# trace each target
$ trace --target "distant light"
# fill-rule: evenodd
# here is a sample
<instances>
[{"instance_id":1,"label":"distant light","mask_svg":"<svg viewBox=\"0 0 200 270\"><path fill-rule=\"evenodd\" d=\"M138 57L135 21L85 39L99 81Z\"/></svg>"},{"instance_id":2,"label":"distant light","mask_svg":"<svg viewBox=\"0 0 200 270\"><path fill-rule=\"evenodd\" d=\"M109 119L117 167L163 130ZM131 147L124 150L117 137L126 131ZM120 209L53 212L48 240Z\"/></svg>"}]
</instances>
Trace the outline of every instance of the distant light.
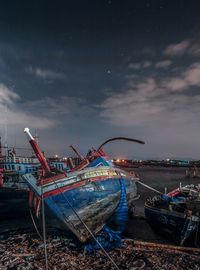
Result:
<instances>
[{"instance_id":1,"label":"distant light","mask_svg":"<svg viewBox=\"0 0 200 270\"><path fill-rule=\"evenodd\" d=\"M165 160L168 162L171 160L168 158Z\"/></svg>"},{"instance_id":2,"label":"distant light","mask_svg":"<svg viewBox=\"0 0 200 270\"><path fill-rule=\"evenodd\" d=\"M124 162L124 159L120 160L123 162Z\"/></svg>"},{"instance_id":3,"label":"distant light","mask_svg":"<svg viewBox=\"0 0 200 270\"><path fill-rule=\"evenodd\" d=\"M111 162L113 162L113 159L111 159Z\"/></svg>"},{"instance_id":4,"label":"distant light","mask_svg":"<svg viewBox=\"0 0 200 270\"><path fill-rule=\"evenodd\" d=\"M58 155L56 153L55 158L58 158Z\"/></svg>"},{"instance_id":5,"label":"distant light","mask_svg":"<svg viewBox=\"0 0 200 270\"><path fill-rule=\"evenodd\" d=\"M119 158L118 160L117 158L116 162L120 162Z\"/></svg>"}]
</instances>

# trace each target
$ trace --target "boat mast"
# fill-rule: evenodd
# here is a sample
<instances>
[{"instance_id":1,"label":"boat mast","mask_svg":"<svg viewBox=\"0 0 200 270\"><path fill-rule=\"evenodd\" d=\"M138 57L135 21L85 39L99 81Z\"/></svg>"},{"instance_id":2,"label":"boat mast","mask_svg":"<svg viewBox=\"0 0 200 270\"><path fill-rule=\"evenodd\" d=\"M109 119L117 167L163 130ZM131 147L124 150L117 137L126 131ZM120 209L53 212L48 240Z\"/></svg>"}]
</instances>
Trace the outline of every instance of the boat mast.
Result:
<instances>
[{"instance_id":1,"label":"boat mast","mask_svg":"<svg viewBox=\"0 0 200 270\"><path fill-rule=\"evenodd\" d=\"M40 162L41 165L46 175L47 174L51 172L48 164L38 145L36 141L31 134L29 130L29 128L25 128L24 131L26 133L30 143L35 153L35 154ZM44 246L45 260L45 269L48 270L48 257L47 248L46 231L46 227L45 210L44 197L43 190L43 186L41 186L41 190L42 192L41 196L42 206L42 219L43 237Z\"/></svg>"},{"instance_id":2,"label":"boat mast","mask_svg":"<svg viewBox=\"0 0 200 270\"><path fill-rule=\"evenodd\" d=\"M47 174L51 172L50 168L44 156L39 148L38 144L37 143L31 134L29 130L29 128L25 128L24 131L26 133L29 140L30 145L32 146L33 150L37 157L40 162L41 165L45 173Z\"/></svg>"},{"instance_id":3,"label":"boat mast","mask_svg":"<svg viewBox=\"0 0 200 270\"><path fill-rule=\"evenodd\" d=\"M4 136L4 141L5 155L9 155L8 150L7 135L7 105L5 105L4 118L4 132L5 136L4 134L5 138Z\"/></svg>"},{"instance_id":4,"label":"boat mast","mask_svg":"<svg viewBox=\"0 0 200 270\"><path fill-rule=\"evenodd\" d=\"M70 145L70 147L76 154L80 160L83 160L84 159L82 155L81 157L81 155L76 148L72 145Z\"/></svg>"},{"instance_id":5,"label":"boat mast","mask_svg":"<svg viewBox=\"0 0 200 270\"><path fill-rule=\"evenodd\" d=\"M1 136L0 137L0 159L2 156L2 149Z\"/></svg>"},{"instance_id":6,"label":"boat mast","mask_svg":"<svg viewBox=\"0 0 200 270\"><path fill-rule=\"evenodd\" d=\"M35 134L34 138L37 144L39 144L39 138L40 138L37 133L37 129L35 129Z\"/></svg>"}]
</instances>

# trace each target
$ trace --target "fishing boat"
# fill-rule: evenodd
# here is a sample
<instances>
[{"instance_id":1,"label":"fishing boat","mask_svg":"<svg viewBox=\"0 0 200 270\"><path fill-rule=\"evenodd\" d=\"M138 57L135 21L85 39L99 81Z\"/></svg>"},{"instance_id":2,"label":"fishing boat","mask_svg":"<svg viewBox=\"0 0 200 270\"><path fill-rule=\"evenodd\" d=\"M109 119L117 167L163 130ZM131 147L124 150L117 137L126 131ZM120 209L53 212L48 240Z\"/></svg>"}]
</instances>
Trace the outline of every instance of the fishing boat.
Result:
<instances>
[{"instance_id":1,"label":"fishing boat","mask_svg":"<svg viewBox=\"0 0 200 270\"><path fill-rule=\"evenodd\" d=\"M32 149L26 148L12 147L3 147L1 143L1 136L0 139L0 220L30 216L29 215L28 196L29 188L26 182L22 176L27 173L29 173L37 177L37 172L40 168L40 164L38 158L34 155L26 156L17 154L15 150L26 150L30 151ZM69 170L68 159L67 157L61 158L56 156L48 158L48 163L50 167L61 170ZM4 155L2 150L4 148Z\"/></svg>"},{"instance_id":2,"label":"fishing boat","mask_svg":"<svg viewBox=\"0 0 200 270\"><path fill-rule=\"evenodd\" d=\"M197 186L193 185L186 185L186 186L178 188L166 194L157 195L152 198L147 199L145 203L145 214L150 224L159 232L163 233L171 238L177 242L181 245L188 244L186 243L193 244L199 246L200 242L200 185Z\"/></svg>"},{"instance_id":3,"label":"fishing boat","mask_svg":"<svg viewBox=\"0 0 200 270\"><path fill-rule=\"evenodd\" d=\"M26 182L22 177L23 174L28 172L34 174L36 173L40 165L37 158L33 156L27 157L17 155L15 149L6 147L5 154L2 154L2 146L0 141L0 220L4 220L10 218L15 218L24 217L29 215L29 210L27 202L28 198L28 186Z\"/></svg>"},{"instance_id":4,"label":"fishing boat","mask_svg":"<svg viewBox=\"0 0 200 270\"><path fill-rule=\"evenodd\" d=\"M122 139L121 137L114 138L107 141L96 150L92 148L85 157L79 156L81 160L77 166L71 165L71 169L66 172L61 171L50 168L37 143L27 127L24 131L27 135L30 143L41 165L42 170L38 179L29 173L22 176L27 182L31 191L29 199L30 207L34 208L35 213L38 218L41 218L42 208L43 203L52 219L56 221L56 225L72 233L80 242L84 243L91 239L92 235L100 231L104 225L113 219L120 227L122 222L126 217L128 208L138 197L136 183L139 179L134 173L130 173L116 167L101 148L106 143L113 140ZM132 141L143 144L144 142L132 139Z\"/></svg>"}]
</instances>

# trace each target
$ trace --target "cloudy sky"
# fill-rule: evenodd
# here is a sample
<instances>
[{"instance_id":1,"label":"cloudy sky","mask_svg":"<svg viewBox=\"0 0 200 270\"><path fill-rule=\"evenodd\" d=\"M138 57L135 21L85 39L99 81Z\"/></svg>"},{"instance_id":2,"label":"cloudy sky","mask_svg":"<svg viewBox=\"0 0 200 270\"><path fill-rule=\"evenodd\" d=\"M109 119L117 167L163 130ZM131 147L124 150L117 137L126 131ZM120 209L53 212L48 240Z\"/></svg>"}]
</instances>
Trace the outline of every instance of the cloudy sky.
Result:
<instances>
[{"instance_id":1,"label":"cloudy sky","mask_svg":"<svg viewBox=\"0 0 200 270\"><path fill-rule=\"evenodd\" d=\"M199 1L160 1L127 1L110 0L82 1L0 1L0 133L4 142L6 136L8 145L26 146L26 138L23 133L23 127L28 126L34 134L39 134L41 147L49 154L70 155L68 147L71 143L79 147L83 155L90 146L98 147L103 141L113 136L126 136L144 140L146 144L141 146L124 142L112 143L104 148L112 157L147 158L163 157L200 158L200 30Z\"/></svg>"}]
</instances>

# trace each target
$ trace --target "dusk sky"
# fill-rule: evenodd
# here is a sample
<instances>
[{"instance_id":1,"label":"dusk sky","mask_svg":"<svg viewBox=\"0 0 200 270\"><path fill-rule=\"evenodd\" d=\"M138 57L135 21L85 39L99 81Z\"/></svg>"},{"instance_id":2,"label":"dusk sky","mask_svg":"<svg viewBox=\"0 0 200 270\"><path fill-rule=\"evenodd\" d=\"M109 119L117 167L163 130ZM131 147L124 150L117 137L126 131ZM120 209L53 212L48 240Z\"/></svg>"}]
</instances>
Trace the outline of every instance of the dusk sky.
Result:
<instances>
[{"instance_id":1,"label":"dusk sky","mask_svg":"<svg viewBox=\"0 0 200 270\"><path fill-rule=\"evenodd\" d=\"M155 1L100 0L86 1L12 1L0 1L0 133L4 144L6 125L8 145L27 146L27 140L22 128L28 126L34 135L36 129L41 147L49 155L57 154L66 156L72 154L68 146L72 144L78 147L83 155L92 146L97 147L106 139L116 136L125 136L144 140L146 145L138 145L127 142L114 142L104 148L111 157L144 158L182 158L186 157L200 159L200 1Z\"/></svg>"}]
</instances>

